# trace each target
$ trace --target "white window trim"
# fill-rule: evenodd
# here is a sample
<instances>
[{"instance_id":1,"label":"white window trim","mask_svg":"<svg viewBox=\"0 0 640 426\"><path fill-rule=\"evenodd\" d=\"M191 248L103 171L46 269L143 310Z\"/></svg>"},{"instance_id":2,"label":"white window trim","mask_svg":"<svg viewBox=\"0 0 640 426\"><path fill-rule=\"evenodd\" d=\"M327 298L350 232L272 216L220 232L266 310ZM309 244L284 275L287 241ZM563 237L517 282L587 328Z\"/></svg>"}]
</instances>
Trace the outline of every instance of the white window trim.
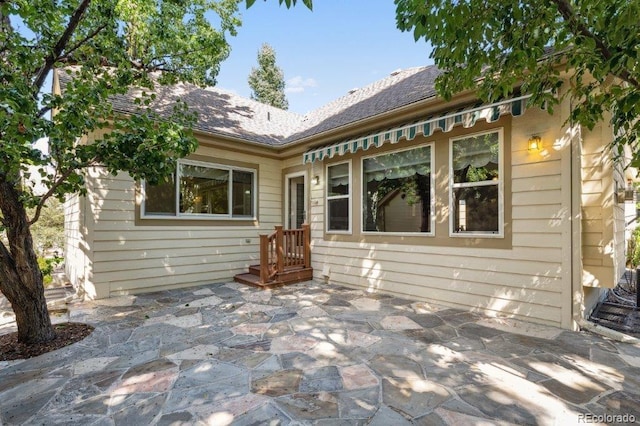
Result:
<instances>
[{"instance_id":1,"label":"white window trim","mask_svg":"<svg viewBox=\"0 0 640 426\"><path fill-rule=\"evenodd\" d=\"M353 181L352 162L350 158L349 160L341 162L328 164L325 167L325 185L324 189L325 193L325 232L328 234L335 234L352 235L352 222L353 210L352 206L353 192ZM348 169L349 191L347 195L331 196L328 195L329 175L328 171L329 167L338 166L345 163L348 164ZM343 199L348 198L348 206L349 210L348 215L348 230L329 230L329 200Z\"/></svg>"},{"instance_id":2,"label":"white window trim","mask_svg":"<svg viewBox=\"0 0 640 426\"><path fill-rule=\"evenodd\" d=\"M369 155L361 158L360 170L361 172L361 198L362 196L360 213L361 217L361 233L368 235L406 236L429 237L435 237L435 175L434 171L435 157L435 147L433 141L420 145L389 151L382 153ZM393 232L371 231L365 231L362 215L364 207L365 182L364 177L364 162L366 159L373 158L399 152L409 151L415 149L421 148L430 146L430 166L431 170L430 177L430 205L431 217L430 232Z\"/></svg>"},{"instance_id":3,"label":"white window trim","mask_svg":"<svg viewBox=\"0 0 640 426\"><path fill-rule=\"evenodd\" d=\"M473 133L449 139L449 164L448 168L449 176L449 236L453 238L504 238L504 139L503 135L504 131L502 127L482 132ZM454 232L454 204L453 189L458 188L482 186L496 186L496 184L490 181L474 183L470 183L454 184L453 159L453 143L456 141L492 133L498 133L499 152L498 179L498 229L497 233L482 231L476 231Z\"/></svg>"},{"instance_id":4,"label":"white window trim","mask_svg":"<svg viewBox=\"0 0 640 426\"><path fill-rule=\"evenodd\" d=\"M257 220L257 170L252 168L238 167L215 163L181 159L177 161L175 176L175 188L176 194L175 215L161 215L147 214L145 210L146 190L146 183L143 179L141 183L141 193L140 210L142 219L173 220L214 220L253 221ZM189 165L226 170L230 172L227 191L231 196L231 185L233 180L233 170L240 171L249 172L253 174L252 185L252 198L253 216L233 216L233 201L232 197L228 196L228 214L185 213L180 213L180 192L179 184L181 177L181 165Z\"/></svg>"}]
</instances>

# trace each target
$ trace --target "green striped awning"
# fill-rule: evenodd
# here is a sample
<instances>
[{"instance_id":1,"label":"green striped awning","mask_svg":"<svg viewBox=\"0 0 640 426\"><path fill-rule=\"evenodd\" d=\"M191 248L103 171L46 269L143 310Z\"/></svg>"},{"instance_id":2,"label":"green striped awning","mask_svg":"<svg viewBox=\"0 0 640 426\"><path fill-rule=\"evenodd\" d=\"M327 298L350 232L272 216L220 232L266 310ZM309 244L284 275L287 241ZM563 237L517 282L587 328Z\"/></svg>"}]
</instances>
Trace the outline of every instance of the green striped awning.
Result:
<instances>
[{"instance_id":1,"label":"green striped awning","mask_svg":"<svg viewBox=\"0 0 640 426\"><path fill-rule=\"evenodd\" d=\"M356 152L361 149L365 151L373 147L377 148L386 143L396 144L403 139L412 141L418 134L429 138L437 129L447 133L460 124L465 128L469 128L475 125L478 120L483 119L489 123L496 121L503 115L521 116L524 112L527 100L532 95L524 95L518 97L490 104L475 106L428 117L427 119L418 121L398 127L341 142L312 149L303 154L303 164L311 163L334 157Z\"/></svg>"}]
</instances>

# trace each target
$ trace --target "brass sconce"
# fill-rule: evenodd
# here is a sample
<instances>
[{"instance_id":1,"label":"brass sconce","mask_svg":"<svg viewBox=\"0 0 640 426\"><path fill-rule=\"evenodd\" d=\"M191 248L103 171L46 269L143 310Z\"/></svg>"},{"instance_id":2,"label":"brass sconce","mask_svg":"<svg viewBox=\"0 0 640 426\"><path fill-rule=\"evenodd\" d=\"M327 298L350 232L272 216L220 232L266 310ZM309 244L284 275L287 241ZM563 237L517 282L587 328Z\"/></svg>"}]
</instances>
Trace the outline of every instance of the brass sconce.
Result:
<instances>
[{"instance_id":1,"label":"brass sconce","mask_svg":"<svg viewBox=\"0 0 640 426\"><path fill-rule=\"evenodd\" d=\"M528 151L531 153L536 153L541 151L542 149L542 141L540 137L536 135L531 137L530 137L528 141Z\"/></svg>"},{"instance_id":2,"label":"brass sconce","mask_svg":"<svg viewBox=\"0 0 640 426\"><path fill-rule=\"evenodd\" d=\"M319 175L318 177L317 175L312 178L312 184L314 185L318 185L319 183Z\"/></svg>"}]
</instances>

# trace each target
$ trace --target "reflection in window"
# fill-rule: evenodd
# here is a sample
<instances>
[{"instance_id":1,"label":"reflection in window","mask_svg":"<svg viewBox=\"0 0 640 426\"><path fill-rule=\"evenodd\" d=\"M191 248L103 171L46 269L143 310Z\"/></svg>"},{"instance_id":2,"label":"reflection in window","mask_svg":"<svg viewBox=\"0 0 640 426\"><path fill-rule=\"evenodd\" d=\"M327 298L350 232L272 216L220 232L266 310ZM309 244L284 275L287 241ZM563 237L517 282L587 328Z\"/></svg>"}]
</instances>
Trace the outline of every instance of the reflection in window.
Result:
<instances>
[{"instance_id":1,"label":"reflection in window","mask_svg":"<svg viewBox=\"0 0 640 426\"><path fill-rule=\"evenodd\" d=\"M327 166L327 214L328 218L327 223L327 231L350 231L350 204L349 200L350 194L350 163L340 163L342 164Z\"/></svg>"},{"instance_id":2,"label":"reflection in window","mask_svg":"<svg viewBox=\"0 0 640 426\"><path fill-rule=\"evenodd\" d=\"M454 233L474 232L479 233L499 233L501 205L501 201L499 188L500 182L500 140L498 132L484 134L457 139L451 141L452 211L452 227Z\"/></svg>"},{"instance_id":3,"label":"reflection in window","mask_svg":"<svg viewBox=\"0 0 640 426\"><path fill-rule=\"evenodd\" d=\"M166 182L155 185L145 185L145 198L144 200L145 213L149 215L166 216L176 216L176 193L175 176L170 176L168 181Z\"/></svg>"},{"instance_id":4,"label":"reflection in window","mask_svg":"<svg viewBox=\"0 0 640 426\"><path fill-rule=\"evenodd\" d=\"M233 198L233 216L241 216L252 217L254 216L253 205L253 173L251 172L233 170L233 186L232 190Z\"/></svg>"},{"instance_id":5,"label":"reflection in window","mask_svg":"<svg viewBox=\"0 0 640 426\"><path fill-rule=\"evenodd\" d=\"M381 155L363 160L363 231L382 232L423 233L431 231L432 222L431 153L431 145L418 148Z\"/></svg>"},{"instance_id":6,"label":"reflection in window","mask_svg":"<svg viewBox=\"0 0 640 426\"><path fill-rule=\"evenodd\" d=\"M185 161L179 161L176 172L179 184L177 189L175 176L172 176L169 182L158 185L145 184L144 214L148 216L174 216L209 215L217 217L230 217L253 218L255 211L255 171L249 170L239 170L224 166L216 166L204 163ZM176 203L176 194L179 202Z\"/></svg>"},{"instance_id":7,"label":"reflection in window","mask_svg":"<svg viewBox=\"0 0 640 426\"><path fill-rule=\"evenodd\" d=\"M180 213L201 214L228 214L229 175L231 171L201 166L189 165L182 165L180 176Z\"/></svg>"}]
</instances>

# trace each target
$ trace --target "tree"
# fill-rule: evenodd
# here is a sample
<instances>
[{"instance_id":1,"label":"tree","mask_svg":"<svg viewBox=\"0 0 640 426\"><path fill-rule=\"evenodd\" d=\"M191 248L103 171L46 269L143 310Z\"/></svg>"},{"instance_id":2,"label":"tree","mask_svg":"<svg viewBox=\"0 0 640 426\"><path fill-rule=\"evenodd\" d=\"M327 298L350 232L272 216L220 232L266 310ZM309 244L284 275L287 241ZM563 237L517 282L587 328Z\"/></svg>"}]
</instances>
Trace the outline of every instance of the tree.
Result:
<instances>
[{"instance_id":1,"label":"tree","mask_svg":"<svg viewBox=\"0 0 640 426\"><path fill-rule=\"evenodd\" d=\"M397 25L400 30L412 31L416 40L425 39L434 47L430 57L443 72L437 79L436 90L447 99L454 94L467 89L477 90L482 100L493 101L511 94L519 84L522 91L533 94L529 105L539 106L548 105L550 113L559 96L570 96L572 104L570 120L591 129L606 116L608 110L612 113L611 121L616 137L613 143L614 153L621 155L625 145L631 146L633 153L632 166L640 167L640 153L638 142L640 131L640 54L638 45L640 2L636 0L584 1L558 0L543 1L497 0L463 0L452 2L448 0L395 0ZM566 76L570 84L559 92Z\"/></svg>"},{"instance_id":2,"label":"tree","mask_svg":"<svg viewBox=\"0 0 640 426\"><path fill-rule=\"evenodd\" d=\"M44 257L53 250L57 251L63 249L64 245L64 205L56 198L49 198L43 207L40 214L39 220L31 226L31 231L35 246L37 256ZM28 214L33 217L34 210L29 208Z\"/></svg>"},{"instance_id":3,"label":"tree","mask_svg":"<svg viewBox=\"0 0 640 426\"><path fill-rule=\"evenodd\" d=\"M190 130L195 118L183 103L178 102L169 116L161 116L149 108L156 86L182 81L200 85L213 85L221 62L230 53L226 35L235 35L239 23L237 0L14 0L0 0L0 235L0 289L11 304L15 314L20 342L30 344L48 341L56 337L47 310L41 273L34 248L32 230L49 198L63 199L67 193L85 193L83 171L88 167L99 166L112 173L126 170L133 178L159 182L172 174L177 160L195 150L197 143ZM126 94L133 87L143 88L137 100L139 111L129 116L117 115L110 101L112 96ZM54 67L72 76L62 94L45 92L44 86ZM47 189L43 194L35 194L28 182L34 167ZM34 147L34 141L46 136L49 141L49 155ZM110 130L90 144L77 142L102 129ZM278 0L289 8L296 0ZM310 0L303 0L304 4L311 8ZM247 8L254 2L246 0Z\"/></svg>"},{"instance_id":4,"label":"tree","mask_svg":"<svg viewBox=\"0 0 640 426\"><path fill-rule=\"evenodd\" d=\"M248 80L249 85L252 89L251 98L258 101L284 110L288 109L288 102L284 92L285 86L284 73L276 64L276 55L274 49L269 45L264 43L258 53L258 68L252 68Z\"/></svg>"}]
</instances>

